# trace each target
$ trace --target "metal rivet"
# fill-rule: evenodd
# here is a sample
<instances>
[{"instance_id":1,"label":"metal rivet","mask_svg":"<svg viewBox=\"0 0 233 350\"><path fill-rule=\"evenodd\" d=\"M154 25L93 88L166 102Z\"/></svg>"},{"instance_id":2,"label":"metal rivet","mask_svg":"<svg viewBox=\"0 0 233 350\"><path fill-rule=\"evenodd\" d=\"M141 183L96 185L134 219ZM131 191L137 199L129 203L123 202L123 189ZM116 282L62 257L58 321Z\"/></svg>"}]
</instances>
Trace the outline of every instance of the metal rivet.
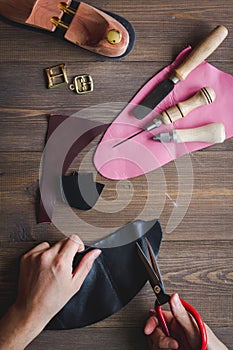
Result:
<instances>
[{"instance_id":1,"label":"metal rivet","mask_svg":"<svg viewBox=\"0 0 233 350\"><path fill-rule=\"evenodd\" d=\"M157 284L154 288L155 293L158 294L160 293L161 289Z\"/></svg>"},{"instance_id":2,"label":"metal rivet","mask_svg":"<svg viewBox=\"0 0 233 350\"><path fill-rule=\"evenodd\" d=\"M118 31L114 29L113 29L108 32L107 37L108 42L114 45L120 43L120 42L122 38L122 34Z\"/></svg>"}]
</instances>

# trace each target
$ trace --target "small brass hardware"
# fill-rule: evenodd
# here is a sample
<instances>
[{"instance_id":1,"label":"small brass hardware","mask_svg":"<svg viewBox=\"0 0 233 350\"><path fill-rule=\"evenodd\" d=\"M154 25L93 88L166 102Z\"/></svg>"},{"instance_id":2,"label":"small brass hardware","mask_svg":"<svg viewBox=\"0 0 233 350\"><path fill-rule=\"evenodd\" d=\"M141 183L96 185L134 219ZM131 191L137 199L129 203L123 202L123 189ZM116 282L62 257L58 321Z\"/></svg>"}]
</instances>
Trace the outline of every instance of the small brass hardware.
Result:
<instances>
[{"instance_id":1,"label":"small brass hardware","mask_svg":"<svg viewBox=\"0 0 233 350\"><path fill-rule=\"evenodd\" d=\"M70 7L65 3L64 2L60 2L58 5L58 8L63 11L63 12L71 15L75 15L76 11Z\"/></svg>"},{"instance_id":2,"label":"small brass hardware","mask_svg":"<svg viewBox=\"0 0 233 350\"><path fill-rule=\"evenodd\" d=\"M87 74L84 75L76 76L74 79L72 84L70 84L69 88L79 94L85 94L93 91L93 80L91 76Z\"/></svg>"},{"instance_id":3,"label":"small brass hardware","mask_svg":"<svg viewBox=\"0 0 233 350\"><path fill-rule=\"evenodd\" d=\"M107 34L107 40L109 43L114 45L120 43L120 42L122 38L122 34L117 30L114 29L110 30Z\"/></svg>"},{"instance_id":4,"label":"small brass hardware","mask_svg":"<svg viewBox=\"0 0 233 350\"><path fill-rule=\"evenodd\" d=\"M45 69L47 75L48 81L48 88L53 88L61 86L65 84L68 84L68 79L67 77L65 64L61 64L56 66L50 67Z\"/></svg>"},{"instance_id":5,"label":"small brass hardware","mask_svg":"<svg viewBox=\"0 0 233 350\"><path fill-rule=\"evenodd\" d=\"M68 29L68 25L61 20L57 17L52 17L50 20L55 26L63 28L67 30Z\"/></svg>"}]
</instances>

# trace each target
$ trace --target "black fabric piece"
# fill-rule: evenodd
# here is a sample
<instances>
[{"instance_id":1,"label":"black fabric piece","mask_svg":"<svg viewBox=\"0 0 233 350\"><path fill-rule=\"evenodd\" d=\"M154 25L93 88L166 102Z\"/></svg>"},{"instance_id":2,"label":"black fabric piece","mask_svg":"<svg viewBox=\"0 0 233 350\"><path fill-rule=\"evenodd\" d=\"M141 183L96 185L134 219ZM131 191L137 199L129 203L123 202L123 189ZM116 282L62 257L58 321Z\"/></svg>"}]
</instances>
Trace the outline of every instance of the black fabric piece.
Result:
<instances>
[{"instance_id":1,"label":"black fabric piece","mask_svg":"<svg viewBox=\"0 0 233 350\"><path fill-rule=\"evenodd\" d=\"M102 254L97 258L91 270L83 284L80 290L49 323L46 328L56 330L77 328L93 324L113 314L124 306L137 294L149 278L137 252L137 248L135 243L137 240L146 254L146 248L145 237L148 239L153 249L155 258L158 254L162 237L162 232L159 222L155 220L147 222L138 220L121 228L120 231L135 233L135 237L141 237L125 245L112 248L101 248L107 245L108 241L113 242L118 240L119 230L95 245L102 250ZM85 251L76 255L74 263L75 268L82 258L92 247L88 247Z\"/></svg>"},{"instance_id":2,"label":"black fabric piece","mask_svg":"<svg viewBox=\"0 0 233 350\"><path fill-rule=\"evenodd\" d=\"M71 207L76 208L82 210L89 210L94 206L102 192L104 185L93 181L93 174L91 173L80 174L75 172L70 176L62 176L62 185L64 201L66 201Z\"/></svg>"}]
</instances>

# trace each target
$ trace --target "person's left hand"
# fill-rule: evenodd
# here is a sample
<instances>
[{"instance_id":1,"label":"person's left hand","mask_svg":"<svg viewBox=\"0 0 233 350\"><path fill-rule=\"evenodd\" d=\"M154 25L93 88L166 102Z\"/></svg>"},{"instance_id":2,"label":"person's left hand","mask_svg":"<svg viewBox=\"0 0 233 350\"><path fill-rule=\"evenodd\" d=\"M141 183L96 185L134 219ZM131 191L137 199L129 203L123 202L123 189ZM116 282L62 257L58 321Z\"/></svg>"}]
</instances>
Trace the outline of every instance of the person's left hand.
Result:
<instances>
[{"instance_id":1,"label":"person's left hand","mask_svg":"<svg viewBox=\"0 0 233 350\"><path fill-rule=\"evenodd\" d=\"M18 294L16 301L0 321L0 346L1 350L15 349L20 350L25 348L43 329L52 318L69 300L81 287L87 275L91 269L95 259L100 255L101 251L97 249L92 250L85 254L78 266L73 270L73 260L76 253L82 251L84 248L83 242L75 235L68 238L63 239L51 247L47 242L41 243L27 253L21 258Z\"/></svg>"},{"instance_id":2,"label":"person's left hand","mask_svg":"<svg viewBox=\"0 0 233 350\"><path fill-rule=\"evenodd\" d=\"M80 288L90 270L95 259L102 252L99 250L93 250L87 253L82 259L77 268L73 271L72 266L73 260L76 253L84 250L83 242L76 235L63 239L51 247L48 242L43 242L24 255L21 260L18 293L16 304L23 312L32 315L36 315L37 322L41 322L45 325L68 301Z\"/></svg>"}]
</instances>

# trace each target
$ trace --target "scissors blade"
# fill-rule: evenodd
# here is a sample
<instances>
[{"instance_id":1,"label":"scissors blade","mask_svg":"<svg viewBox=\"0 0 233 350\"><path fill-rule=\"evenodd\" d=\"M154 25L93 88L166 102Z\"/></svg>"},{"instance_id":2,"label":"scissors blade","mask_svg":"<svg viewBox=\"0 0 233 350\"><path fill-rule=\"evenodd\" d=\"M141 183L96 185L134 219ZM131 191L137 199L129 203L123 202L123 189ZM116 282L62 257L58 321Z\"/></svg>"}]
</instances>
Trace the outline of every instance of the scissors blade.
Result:
<instances>
[{"instance_id":1,"label":"scissors blade","mask_svg":"<svg viewBox=\"0 0 233 350\"><path fill-rule=\"evenodd\" d=\"M137 247L139 256L144 265L145 268L148 274L149 278L151 284L153 289L154 289L154 287L158 285L159 286L162 288L159 277L156 274L148 259L142 249L138 243L137 241L136 243Z\"/></svg>"},{"instance_id":2,"label":"scissors blade","mask_svg":"<svg viewBox=\"0 0 233 350\"><path fill-rule=\"evenodd\" d=\"M148 259L139 244L136 241L139 256L148 274L150 283L153 290L156 296L156 304L154 305L162 305L170 301L170 296L166 294L164 288L160 273L158 267L156 260L154 258L152 249L147 239L146 238L146 242L148 254L150 261Z\"/></svg>"}]
</instances>

